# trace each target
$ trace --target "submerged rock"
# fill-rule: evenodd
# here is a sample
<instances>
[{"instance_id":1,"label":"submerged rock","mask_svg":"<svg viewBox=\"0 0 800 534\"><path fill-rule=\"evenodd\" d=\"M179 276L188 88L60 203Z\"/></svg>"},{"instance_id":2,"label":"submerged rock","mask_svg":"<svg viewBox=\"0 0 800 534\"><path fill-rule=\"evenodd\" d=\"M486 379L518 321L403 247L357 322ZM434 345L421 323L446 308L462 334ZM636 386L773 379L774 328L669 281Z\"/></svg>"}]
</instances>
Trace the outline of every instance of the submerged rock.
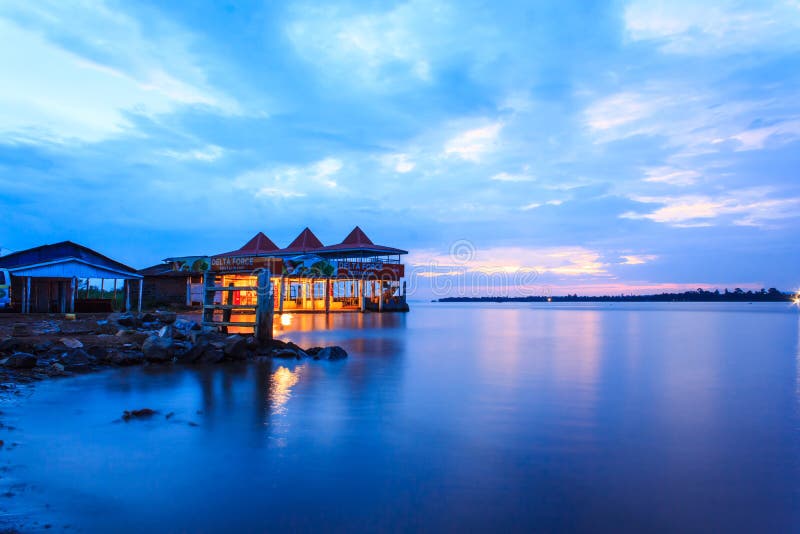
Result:
<instances>
[{"instance_id":1,"label":"submerged rock","mask_svg":"<svg viewBox=\"0 0 800 534\"><path fill-rule=\"evenodd\" d=\"M347 352L342 348L338 346L332 346L330 347L326 347L321 350L315 355L315 359L335 361L347 358L348 356Z\"/></svg>"},{"instance_id":2,"label":"submerged rock","mask_svg":"<svg viewBox=\"0 0 800 534\"><path fill-rule=\"evenodd\" d=\"M83 348L83 343L75 338L70 338L64 337L59 340L64 346L70 349L74 349Z\"/></svg>"},{"instance_id":3,"label":"submerged rock","mask_svg":"<svg viewBox=\"0 0 800 534\"><path fill-rule=\"evenodd\" d=\"M128 411L124 411L122 418L125 422L135 418L147 418L152 416L156 414L156 411L148 408L143 408L141 409Z\"/></svg>"}]
</instances>

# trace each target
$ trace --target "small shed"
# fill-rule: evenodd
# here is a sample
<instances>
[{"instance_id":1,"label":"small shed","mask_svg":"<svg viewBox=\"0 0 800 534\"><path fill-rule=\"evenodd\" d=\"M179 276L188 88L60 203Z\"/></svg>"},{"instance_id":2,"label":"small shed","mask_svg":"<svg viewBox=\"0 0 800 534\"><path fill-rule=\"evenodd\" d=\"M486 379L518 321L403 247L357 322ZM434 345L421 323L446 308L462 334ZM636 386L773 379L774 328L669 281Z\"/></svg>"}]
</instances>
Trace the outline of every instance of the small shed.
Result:
<instances>
[{"instance_id":1,"label":"small shed","mask_svg":"<svg viewBox=\"0 0 800 534\"><path fill-rule=\"evenodd\" d=\"M202 304L203 292L203 271L182 270L173 260L163 263L157 264L138 271L143 277L143 301L150 306L167 306L171 305L190 306L194 304ZM197 262L187 262L183 265L191 265Z\"/></svg>"},{"instance_id":2,"label":"small shed","mask_svg":"<svg viewBox=\"0 0 800 534\"><path fill-rule=\"evenodd\" d=\"M130 310L131 281L136 281L139 293L138 307L141 311L142 276L130 267L107 257L87 247L68 241L58 243L36 247L0 257L0 267L8 270L11 276L12 298L16 307L23 313L60 313L88 311L109 311L113 306L112 294L116 297L118 281L122 281L125 294L124 308ZM99 291L91 289L91 280L100 281ZM106 281L112 282L113 292L106 290Z\"/></svg>"}]
</instances>

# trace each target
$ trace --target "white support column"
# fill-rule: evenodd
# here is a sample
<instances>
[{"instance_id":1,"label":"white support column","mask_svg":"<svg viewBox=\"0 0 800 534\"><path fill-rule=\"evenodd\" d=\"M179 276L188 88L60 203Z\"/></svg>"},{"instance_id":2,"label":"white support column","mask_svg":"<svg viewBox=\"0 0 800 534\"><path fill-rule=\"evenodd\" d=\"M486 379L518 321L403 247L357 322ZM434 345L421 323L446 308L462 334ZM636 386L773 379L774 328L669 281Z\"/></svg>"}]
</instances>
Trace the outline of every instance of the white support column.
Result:
<instances>
[{"instance_id":1,"label":"white support column","mask_svg":"<svg viewBox=\"0 0 800 534\"><path fill-rule=\"evenodd\" d=\"M125 294L125 312L129 312L131 308L130 295L130 290L131 280L127 278L124 282L126 296Z\"/></svg>"},{"instance_id":2,"label":"white support column","mask_svg":"<svg viewBox=\"0 0 800 534\"><path fill-rule=\"evenodd\" d=\"M326 314L330 312L330 308L331 286L331 279L326 277L324 284L324 289L325 295L324 299L325 307L325 312Z\"/></svg>"},{"instance_id":3,"label":"white support column","mask_svg":"<svg viewBox=\"0 0 800 534\"><path fill-rule=\"evenodd\" d=\"M77 288L77 278L73 277L70 281L69 290L70 288L69 303L69 307L68 309L69 313L75 313L75 300Z\"/></svg>"},{"instance_id":4,"label":"white support column","mask_svg":"<svg viewBox=\"0 0 800 534\"><path fill-rule=\"evenodd\" d=\"M192 287L191 280L191 275L186 277L186 306L191 306L192 303L191 298L191 291Z\"/></svg>"},{"instance_id":5,"label":"white support column","mask_svg":"<svg viewBox=\"0 0 800 534\"><path fill-rule=\"evenodd\" d=\"M113 300L112 309L116 311L117 301L117 279L114 279L113 290Z\"/></svg>"},{"instance_id":6,"label":"white support column","mask_svg":"<svg viewBox=\"0 0 800 534\"><path fill-rule=\"evenodd\" d=\"M366 304L365 285L365 281L363 278L359 280L358 291L359 291L360 307L360 311L365 313L366 309Z\"/></svg>"},{"instance_id":7,"label":"white support column","mask_svg":"<svg viewBox=\"0 0 800 534\"><path fill-rule=\"evenodd\" d=\"M23 305L24 309L24 313L30 313L31 307L30 303L31 297L31 278L29 275L26 280L25 300Z\"/></svg>"},{"instance_id":8,"label":"white support column","mask_svg":"<svg viewBox=\"0 0 800 534\"><path fill-rule=\"evenodd\" d=\"M143 277L138 280L139 287L138 288L138 312L140 312L141 314L142 308L143 286Z\"/></svg>"},{"instance_id":9,"label":"white support column","mask_svg":"<svg viewBox=\"0 0 800 534\"><path fill-rule=\"evenodd\" d=\"M286 278L282 275L279 280L279 291L278 289L279 297L279 314L283 314L284 305L285 293Z\"/></svg>"}]
</instances>

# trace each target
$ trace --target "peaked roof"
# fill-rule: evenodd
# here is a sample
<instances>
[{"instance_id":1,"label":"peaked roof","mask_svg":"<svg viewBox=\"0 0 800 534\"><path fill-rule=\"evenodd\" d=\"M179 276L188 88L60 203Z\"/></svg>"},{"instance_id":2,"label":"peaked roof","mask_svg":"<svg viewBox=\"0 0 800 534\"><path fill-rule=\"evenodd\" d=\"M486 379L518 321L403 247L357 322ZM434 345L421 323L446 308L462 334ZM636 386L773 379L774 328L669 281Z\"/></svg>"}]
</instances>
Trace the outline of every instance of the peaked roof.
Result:
<instances>
[{"instance_id":1,"label":"peaked roof","mask_svg":"<svg viewBox=\"0 0 800 534\"><path fill-rule=\"evenodd\" d=\"M295 239L289 246L281 250L283 252L304 252L322 249L324 246L321 242L307 226Z\"/></svg>"},{"instance_id":2,"label":"peaked roof","mask_svg":"<svg viewBox=\"0 0 800 534\"><path fill-rule=\"evenodd\" d=\"M407 251L390 247L375 244L357 225L340 244L324 247L320 252L338 253L353 252L366 252L382 254L407 254Z\"/></svg>"},{"instance_id":3,"label":"peaked roof","mask_svg":"<svg viewBox=\"0 0 800 534\"><path fill-rule=\"evenodd\" d=\"M64 241L58 243L41 246L13 253L0 257L0 267L9 269L55 262L73 258L96 266L119 271L126 271L136 276L137 272L133 268L109 258L89 248L70 241Z\"/></svg>"},{"instance_id":4,"label":"peaked roof","mask_svg":"<svg viewBox=\"0 0 800 534\"><path fill-rule=\"evenodd\" d=\"M259 232L242 247L239 250L244 253L252 253L256 254L274 251L279 248L273 241L262 232Z\"/></svg>"},{"instance_id":5,"label":"peaked roof","mask_svg":"<svg viewBox=\"0 0 800 534\"><path fill-rule=\"evenodd\" d=\"M230 252L214 255L217 256L235 256L258 255L268 254L275 251L280 250L273 241L262 232L259 232L239 249Z\"/></svg>"},{"instance_id":6,"label":"peaked roof","mask_svg":"<svg viewBox=\"0 0 800 534\"><path fill-rule=\"evenodd\" d=\"M351 245L357 247L365 246L374 244L366 234L361 230L359 226L356 226L348 235L342 242L341 244L346 245Z\"/></svg>"}]
</instances>

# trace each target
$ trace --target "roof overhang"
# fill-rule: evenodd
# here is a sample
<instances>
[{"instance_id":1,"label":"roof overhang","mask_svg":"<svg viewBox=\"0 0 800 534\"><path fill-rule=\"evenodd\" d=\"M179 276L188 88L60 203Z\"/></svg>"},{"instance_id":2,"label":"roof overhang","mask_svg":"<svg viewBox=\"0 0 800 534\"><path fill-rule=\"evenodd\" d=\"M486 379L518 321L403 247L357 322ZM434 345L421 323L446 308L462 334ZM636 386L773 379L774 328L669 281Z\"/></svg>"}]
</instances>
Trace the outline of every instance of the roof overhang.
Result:
<instances>
[{"instance_id":1,"label":"roof overhang","mask_svg":"<svg viewBox=\"0 0 800 534\"><path fill-rule=\"evenodd\" d=\"M18 276L52 278L94 278L117 279L142 279L142 275L132 272L114 269L109 267L96 265L78 258L70 257L41 263L14 267L7 270L13 275Z\"/></svg>"}]
</instances>

